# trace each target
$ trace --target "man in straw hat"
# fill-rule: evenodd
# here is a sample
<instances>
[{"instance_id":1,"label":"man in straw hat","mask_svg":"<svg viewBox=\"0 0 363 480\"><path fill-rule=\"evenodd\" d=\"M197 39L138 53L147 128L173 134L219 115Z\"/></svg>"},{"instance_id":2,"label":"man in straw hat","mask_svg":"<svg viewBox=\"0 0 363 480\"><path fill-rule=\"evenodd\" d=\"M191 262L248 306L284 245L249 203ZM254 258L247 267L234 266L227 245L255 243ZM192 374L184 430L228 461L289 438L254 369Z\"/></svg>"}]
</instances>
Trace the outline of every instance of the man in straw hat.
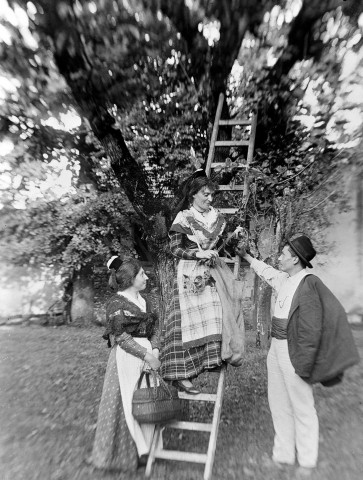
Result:
<instances>
[{"instance_id":1,"label":"man in straw hat","mask_svg":"<svg viewBox=\"0 0 363 480\"><path fill-rule=\"evenodd\" d=\"M319 382L326 386L330 386L340 382L345 369L357 363L359 358L344 309L338 300L319 278L309 272L305 267L312 268L311 261L315 256L316 252L310 239L304 235L297 235L287 240L279 258L279 270L272 267L248 254L245 246L239 246L235 252L251 264L251 268L276 291L277 295L271 327L271 344L267 359L268 383L268 397L275 433L272 460L275 466L294 465L296 454L299 465L295 478L309 477L317 463L319 439L319 424L314 402L312 384Z\"/></svg>"}]
</instances>

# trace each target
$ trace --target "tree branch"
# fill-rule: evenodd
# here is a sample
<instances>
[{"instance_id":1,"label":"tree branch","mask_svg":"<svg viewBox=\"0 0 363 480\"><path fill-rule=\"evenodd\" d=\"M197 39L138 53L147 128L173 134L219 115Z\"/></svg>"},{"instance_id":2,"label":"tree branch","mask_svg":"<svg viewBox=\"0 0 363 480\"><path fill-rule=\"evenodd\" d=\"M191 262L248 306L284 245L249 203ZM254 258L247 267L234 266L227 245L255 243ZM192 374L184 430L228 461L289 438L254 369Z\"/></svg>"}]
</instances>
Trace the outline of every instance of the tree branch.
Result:
<instances>
[{"instance_id":1,"label":"tree branch","mask_svg":"<svg viewBox=\"0 0 363 480\"><path fill-rule=\"evenodd\" d=\"M332 192L319 202L317 204L310 208L301 212L301 214L304 214L309 212L313 210L323 203L327 201L328 197L329 198L336 193L336 190L335 190Z\"/></svg>"},{"instance_id":2,"label":"tree branch","mask_svg":"<svg viewBox=\"0 0 363 480\"><path fill-rule=\"evenodd\" d=\"M111 161L111 165L117 178L130 201L133 205L138 205L147 211L152 197L144 171L133 158L126 144L121 131L115 126L115 120L109 112L110 103L107 92L111 84L111 79L101 72L95 71L91 61L87 56L83 42L77 28L77 19L72 10L73 1L69 1L68 8L64 2L49 2L44 0L39 2L44 12L42 16L42 24L43 30L52 41L54 48L54 57L59 71L64 77L83 116L87 118L96 136L100 141Z\"/></svg>"},{"instance_id":3,"label":"tree branch","mask_svg":"<svg viewBox=\"0 0 363 480\"><path fill-rule=\"evenodd\" d=\"M270 71L270 78L280 79L283 75L287 75L296 62L303 59L312 58L317 61L323 52L324 44L320 39L317 40L312 38L313 29L316 21L323 17L325 13L335 10L339 7L351 15L356 16L363 11L363 5L361 0L347 0L343 2L340 0L304 0L302 7L300 11L293 21L289 32L287 45L278 60Z\"/></svg>"}]
</instances>

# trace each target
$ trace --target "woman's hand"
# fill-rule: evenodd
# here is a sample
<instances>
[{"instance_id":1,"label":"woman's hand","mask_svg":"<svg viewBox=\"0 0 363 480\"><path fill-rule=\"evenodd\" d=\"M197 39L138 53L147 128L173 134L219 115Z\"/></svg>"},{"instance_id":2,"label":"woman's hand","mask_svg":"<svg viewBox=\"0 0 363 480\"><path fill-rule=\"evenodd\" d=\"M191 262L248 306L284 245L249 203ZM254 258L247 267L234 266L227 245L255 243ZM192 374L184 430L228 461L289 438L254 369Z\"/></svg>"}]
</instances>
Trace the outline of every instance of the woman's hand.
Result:
<instances>
[{"instance_id":1,"label":"woman's hand","mask_svg":"<svg viewBox=\"0 0 363 480\"><path fill-rule=\"evenodd\" d=\"M150 368L154 370L158 370L161 364L160 360L157 358L152 354L148 352L147 352L144 358L145 361L149 364Z\"/></svg>"},{"instance_id":2,"label":"woman's hand","mask_svg":"<svg viewBox=\"0 0 363 480\"><path fill-rule=\"evenodd\" d=\"M160 352L158 348L154 348L152 351L153 356L158 359L159 359Z\"/></svg>"},{"instance_id":3,"label":"woman's hand","mask_svg":"<svg viewBox=\"0 0 363 480\"><path fill-rule=\"evenodd\" d=\"M206 260L217 258L218 256L218 252L215 250L203 250L201 251L197 251L196 254L196 258L201 259L208 259Z\"/></svg>"}]
</instances>

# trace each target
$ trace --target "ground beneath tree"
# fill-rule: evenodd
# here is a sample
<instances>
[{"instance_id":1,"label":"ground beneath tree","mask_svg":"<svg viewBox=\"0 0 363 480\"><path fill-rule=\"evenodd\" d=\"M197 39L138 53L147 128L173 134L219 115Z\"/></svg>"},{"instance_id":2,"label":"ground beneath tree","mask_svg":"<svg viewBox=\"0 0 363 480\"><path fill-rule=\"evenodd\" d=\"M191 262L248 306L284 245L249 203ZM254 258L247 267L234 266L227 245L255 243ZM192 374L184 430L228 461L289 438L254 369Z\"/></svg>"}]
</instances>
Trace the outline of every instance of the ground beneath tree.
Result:
<instances>
[{"instance_id":1,"label":"ground beneath tree","mask_svg":"<svg viewBox=\"0 0 363 480\"><path fill-rule=\"evenodd\" d=\"M0 480L133 480L144 478L141 470L133 476L102 472L92 469L85 461L91 452L104 374L109 351L101 339L101 328L82 329L67 326L54 328L21 326L0 326ZM266 465L266 459L271 453L273 430L267 403L265 353L254 348L251 333L244 365L238 369L228 368L225 394L212 479L225 480L243 479L250 480L286 480L294 478L294 469L275 470ZM312 480L361 480L363 476L363 361L357 366L349 370L342 385L329 389L318 386L315 391L321 432L319 466ZM203 467L187 464L157 462L151 478L163 480L197 480L203 478ZM191 432L168 438L171 448L182 444L185 449L196 447L202 450L199 434ZM191 417L201 419L212 412L209 408L197 404L190 412ZM216 380L214 375L204 375L198 380L203 389L208 389ZM353 331L363 359L363 329Z\"/></svg>"}]
</instances>

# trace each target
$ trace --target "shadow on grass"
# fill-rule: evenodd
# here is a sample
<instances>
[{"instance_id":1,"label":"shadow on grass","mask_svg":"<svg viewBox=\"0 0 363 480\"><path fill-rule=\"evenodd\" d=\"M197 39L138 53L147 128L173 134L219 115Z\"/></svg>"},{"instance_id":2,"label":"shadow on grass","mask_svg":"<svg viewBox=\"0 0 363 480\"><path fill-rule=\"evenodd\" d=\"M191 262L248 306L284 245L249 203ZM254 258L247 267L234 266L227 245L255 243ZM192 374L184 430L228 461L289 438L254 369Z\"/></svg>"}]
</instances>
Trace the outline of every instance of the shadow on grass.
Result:
<instances>
[{"instance_id":1,"label":"shadow on grass","mask_svg":"<svg viewBox=\"0 0 363 480\"><path fill-rule=\"evenodd\" d=\"M48 328L38 327L13 327L0 330L0 346L1 356L0 383L2 387L0 395L0 444L1 480L137 480L143 478L142 469L133 475L98 471L87 465L86 460L91 452L105 369L109 352L101 338L102 329L93 326L89 330L69 327ZM228 368L213 474L213 479L224 480L250 479L259 480L286 480L294 477L294 469L277 470L268 465L273 439L273 429L267 401L266 364L266 352L255 348L253 334L249 331L246 357L241 368ZM361 480L363 470L361 447L363 440L363 369L361 364L348 371L342 384L329 390L317 385L315 389L317 406L321 428L319 466L312 480ZM197 480L203 478L203 467L190 464L156 461L151 478L161 480ZM208 435L189 431L164 435L167 447L181 450L206 452ZM205 403L192 403L189 410L190 419L207 422L213 414L212 406ZM218 378L218 374L202 374L195 383L204 391L214 391ZM353 330L360 353L363 357L363 329Z\"/></svg>"}]
</instances>

